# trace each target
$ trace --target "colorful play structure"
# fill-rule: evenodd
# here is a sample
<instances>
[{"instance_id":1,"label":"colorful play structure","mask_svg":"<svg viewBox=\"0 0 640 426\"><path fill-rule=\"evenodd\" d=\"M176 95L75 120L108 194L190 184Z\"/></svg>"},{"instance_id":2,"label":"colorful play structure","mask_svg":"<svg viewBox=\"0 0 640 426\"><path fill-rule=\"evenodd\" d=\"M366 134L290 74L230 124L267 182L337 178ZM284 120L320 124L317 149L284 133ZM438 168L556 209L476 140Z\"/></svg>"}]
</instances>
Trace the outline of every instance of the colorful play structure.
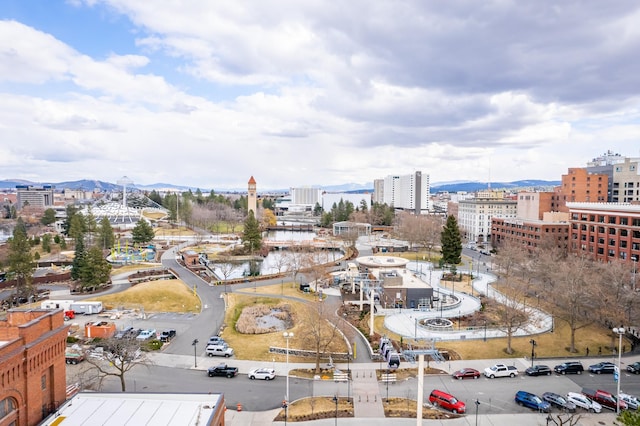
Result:
<instances>
[{"instance_id":1,"label":"colorful play structure","mask_svg":"<svg viewBox=\"0 0 640 426\"><path fill-rule=\"evenodd\" d=\"M111 254L106 258L110 263L117 264L123 264L147 262L152 262L155 260L156 250L154 245L148 245L145 247L138 247L136 243L131 247L127 241L124 246L121 246L120 242L118 242L111 250Z\"/></svg>"}]
</instances>

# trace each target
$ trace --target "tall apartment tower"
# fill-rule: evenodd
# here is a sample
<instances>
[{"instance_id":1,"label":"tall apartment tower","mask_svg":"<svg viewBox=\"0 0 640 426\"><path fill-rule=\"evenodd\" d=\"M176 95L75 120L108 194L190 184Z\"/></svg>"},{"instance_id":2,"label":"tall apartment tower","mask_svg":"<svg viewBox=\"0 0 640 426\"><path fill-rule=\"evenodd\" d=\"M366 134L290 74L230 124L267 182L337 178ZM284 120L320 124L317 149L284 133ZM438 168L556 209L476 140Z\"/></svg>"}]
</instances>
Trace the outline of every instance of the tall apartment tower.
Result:
<instances>
[{"instance_id":1,"label":"tall apartment tower","mask_svg":"<svg viewBox=\"0 0 640 426\"><path fill-rule=\"evenodd\" d=\"M384 179L375 179L373 182L374 188L373 195L372 199L373 203L382 204L384 203Z\"/></svg>"},{"instance_id":2,"label":"tall apartment tower","mask_svg":"<svg viewBox=\"0 0 640 426\"><path fill-rule=\"evenodd\" d=\"M418 171L413 174L399 176L395 175L391 175L384 178L383 193L384 204L385 203L397 209L412 211L416 214L426 213L431 210L430 188L429 175Z\"/></svg>"},{"instance_id":3,"label":"tall apartment tower","mask_svg":"<svg viewBox=\"0 0 640 426\"><path fill-rule=\"evenodd\" d=\"M618 163L613 166L613 182L611 194L611 202L636 203L640 202L640 159L636 158L625 158L624 162Z\"/></svg>"},{"instance_id":4,"label":"tall apartment tower","mask_svg":"<svg viewBox=\"0 0 640 426\"><path fill-rule=\"evenodd\" d=\"M257 201L256 182L253 176L251 176L248 182L248 200L247 198L248 212L253 211L255 218L257 215Z\"/></svg>"}]
</instances>

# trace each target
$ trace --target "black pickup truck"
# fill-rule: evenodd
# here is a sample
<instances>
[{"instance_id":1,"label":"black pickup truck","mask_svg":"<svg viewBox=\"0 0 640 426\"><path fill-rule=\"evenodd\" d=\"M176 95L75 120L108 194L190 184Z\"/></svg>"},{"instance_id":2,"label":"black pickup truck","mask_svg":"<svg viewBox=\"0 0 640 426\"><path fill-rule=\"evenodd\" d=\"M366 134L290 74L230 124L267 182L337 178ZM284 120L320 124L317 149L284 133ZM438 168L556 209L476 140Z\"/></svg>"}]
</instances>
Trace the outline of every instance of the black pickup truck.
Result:
<instances>
[{"instance_id":1,"label":"black pickup truck","mask_svg":"<svg viewBox=\"0 0 640 426\"><path fill-rule=\"evenodd\" d=\"M209 367L207 371L209 377L222 376L229 378L235 377L238 373L238 367L231 367L226 364L220 364L216 366Z\"/></svg>"}]
</instances>

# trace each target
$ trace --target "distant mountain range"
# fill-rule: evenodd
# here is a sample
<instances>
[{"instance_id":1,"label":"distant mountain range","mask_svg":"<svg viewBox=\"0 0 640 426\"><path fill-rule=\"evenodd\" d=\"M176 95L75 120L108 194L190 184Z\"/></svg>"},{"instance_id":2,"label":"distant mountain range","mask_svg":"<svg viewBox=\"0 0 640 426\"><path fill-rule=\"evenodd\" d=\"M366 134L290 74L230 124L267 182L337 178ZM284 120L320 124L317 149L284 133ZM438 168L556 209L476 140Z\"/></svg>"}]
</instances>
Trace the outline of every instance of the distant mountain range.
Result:
<instances>
[{"instance_id":1,"label":"distant mountain range","mask_svg":"<svg viewBox=\"0 0 640 426\"><path fill-rule=\"evenodd\" d=\"M122 185L96 180L85 180L58 182L33 182L15 179L0 180L0 189L14 189L19 185L30 185L35 186L52 185L57 189L69 189L91 191L95 190L108 192L122 190ZM489 183L474 181L450 181L450 182L431 183L431 192L434 193L446 191L451 192L457 192L461 191L472 192L489 188ZM508 189L513 190L519 188L542 189L548 189L560 184L560 181L535 180L520 180L511 182L490 182L490 189ZM316 186L324 191L333 192L362 193L373 192L373 183L364 184L348 183L347 184L328 186ZM145 191L165 191L170 190L179 191L198 190L209 193L210 189L176 185L165 183L158 183L150 185L130 185L130 187ZM213 189L216 193L235 192L245 193L246 188L230 190ZM288 193L289 189L267 191L271 193Z\"/></svg>"}]
</instances>

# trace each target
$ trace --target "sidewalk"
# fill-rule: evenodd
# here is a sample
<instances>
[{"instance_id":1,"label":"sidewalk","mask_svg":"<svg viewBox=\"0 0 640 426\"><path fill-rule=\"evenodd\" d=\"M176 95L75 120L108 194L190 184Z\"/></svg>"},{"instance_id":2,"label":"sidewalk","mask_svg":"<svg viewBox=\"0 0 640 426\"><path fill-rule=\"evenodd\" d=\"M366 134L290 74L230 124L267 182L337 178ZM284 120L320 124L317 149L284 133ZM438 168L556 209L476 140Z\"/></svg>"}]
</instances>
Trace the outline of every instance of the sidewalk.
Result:
<instances>
[{"instance_id":1,"label":"sidewalk","mask_svg":"<svg viewBox=\"0 0 640 426\"><path fill-rule=\"evenodd\" d=\"M477 415L477 421L474 413L470 413L465 416L457 419L437 420L422 420L423 424L446 426L468 426L472 425L487 426L503 426L507 425L528 426L537 426L546 425L546 414L535 413L529 414ZM395 426L411 426L416 425L418 419L412 418L338 418L326 419L302 422L288 423L292 425L332 426L337 422L341 425L387 426L391 424ZM226 410L225 423L231 426L253 426L284 425L284 422L277 422L273 421L279 410L274 410L262 412L255 412ZM601 413L599 414L580 414L580 419L576 426L589 426L614 425L615 413Z\"/></svg>"}]
</instances>

